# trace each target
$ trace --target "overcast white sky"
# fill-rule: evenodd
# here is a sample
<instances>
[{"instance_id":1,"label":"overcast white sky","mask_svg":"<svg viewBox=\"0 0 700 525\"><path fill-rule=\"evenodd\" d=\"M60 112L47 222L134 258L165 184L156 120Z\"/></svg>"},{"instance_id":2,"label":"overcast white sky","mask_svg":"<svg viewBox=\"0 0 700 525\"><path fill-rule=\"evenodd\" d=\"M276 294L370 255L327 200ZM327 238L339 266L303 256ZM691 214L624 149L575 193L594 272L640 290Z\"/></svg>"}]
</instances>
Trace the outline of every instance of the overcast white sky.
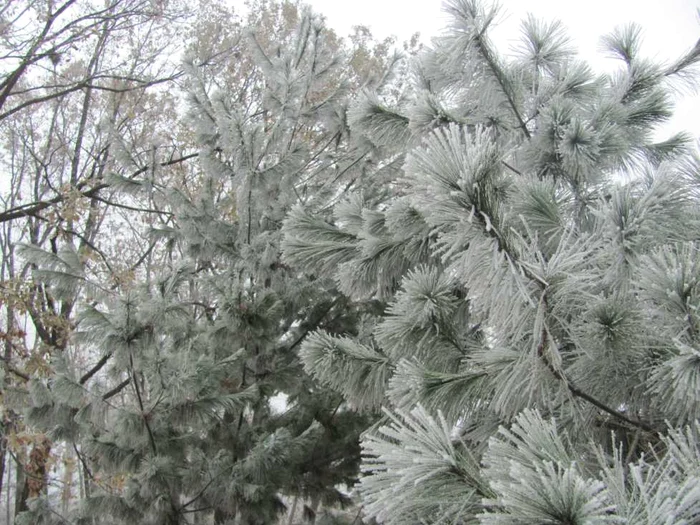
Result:
<instances>
[{"instance_id":1,"label":"overcast white sky","mask_svg":"<svg viewBox=\"0 0 700 525\"><path fill-rule=\"evenodd\" d=\"M644 42L642 50L646 57L668 60L692 48L700 37L700 20L696 11L700 8L700 0L540 0L501 0L504 14L494 37L501 50L507 51L511 43L518 35L520 21L529 12L545 20L559 19L565 24L582 57L599 70L610 70L616 64L604 58L598 47L600 37L610 32L615 27L634 21L643 27ZM395 35L401 40L407 40L414 32L420 32L424 41L437 34L445 24L445 15L441 12L442 0L304 0L327 18L329 24L340 35L347 35L353 25L368 25L376 37ZM674 131L689 130L696 138L700 138L700 97L696 94L687 94L678 102L677 114L669 128Z\"/></svg>"}]
</instances>

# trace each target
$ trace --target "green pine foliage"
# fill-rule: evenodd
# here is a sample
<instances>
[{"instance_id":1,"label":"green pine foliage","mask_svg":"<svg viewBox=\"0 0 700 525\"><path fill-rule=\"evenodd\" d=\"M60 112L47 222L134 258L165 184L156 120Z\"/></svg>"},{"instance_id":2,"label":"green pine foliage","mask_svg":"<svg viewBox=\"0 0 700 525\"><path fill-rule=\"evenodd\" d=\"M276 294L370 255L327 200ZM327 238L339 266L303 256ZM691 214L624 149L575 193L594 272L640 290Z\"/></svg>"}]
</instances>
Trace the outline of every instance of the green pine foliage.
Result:
<instances>
[{"instance_id":1,"label":"green pine foliage","mask_svg":"<svg viewBox=\"0 0 700 525\"><path fill-rule=\"evenodd\" d=\"M378 301L383 309L356 338L316 331L300 347L305 369L363 411L384 407L385 420L364 434L361 491L366 516L388 524L592 524L603 523L688 524L700 521L700 450L698 446L700 335L700 224L698 212L698 156L685 133L657 142L656 131L673 114L672 91L694 87L700 54L698 46L671 64L652 63L640 54L640 29L632 25L614 32L602 43L622 63L613 75L597 75L577 57L561 25L528 18L522 25L521 42L513 56L500 55L488 36L499 9L471 0L448 0L450 27L413 62L413 83L402 98L391 101L374 92L357 102L352 112L352 132L406 160L389 184L389 195L360 185L330 212L298 206L286 217L283 260L332 281L352 301Z\"/></svg>"},{"instance_id":2,"label":"green pine foliage","mask_svg":"<svg viewBox=\"0 0 700 525\"><path fill-rule=\"evenodd\" d=\"M34 285L54 311L80 312L69 325L52 326L42 339L61 349L14 373L27 383L3 391L3 404L23 415L21 424L45 437L31 449L42 469L49 463L48 445L73 460L83 479L81 498L61 495L39 475L41 494L28 500L17 524L273 525L289 510L317 523L357 523L361 520L391 524L691 524L700 522L700 157L685 133L657 140L658 129L673 115L672 93L695 88L700 46L667 65L643 58L639 27L625 26L603 40L607 52L621 61L615 73L600 76L578 58L561 25L530 17L523 22L520 43L509 57L498 52L488 36L500 13L497 7L472 0L448 0L449 28L412 58L410 75L386 42L374 46L361 27L346 45L326 28L322 18L294 3L259 2L260 9L192 43L180 86L187 97L186 125L197 148L198 164L161 182L155 169L105 178L123 202L122 231L138 230L128 214L142 196L160 219L148 223L152 244L130 276L105 284L70 237L50 239L51 249L26 245L19 255L32 264ZM356 505L354 485L362 501L343 515L331 509Z\"/></svg>"},{"instance_id":3,"label":"green pine foliage","mask_svg":"<svg viewBox=\"0 0 700 525\"><path fill-rule=\"evenodd\" d=\"M280 260L281 222L296 203L320 209L358 178L382 173L386 152L361 140L354 140L347 123L348 102L363 83L380 86L379 80L364 79L349 63L354 54L309 10L288 2L266 4L263 12L251 14L251 25L236 29L227 66L240 75L235 83L215 69L222 63L201 63L194 53L186 59L189 121L199 148L199 166L178 185L158 186L158 181L147 181L128 190L153 192L169 219L153 226L154 262L127 287L103 287L83 271L84 262L70 246L56 254L29 246L23 252L39 268L34 276L57 295L79 296L80 315L69 345L83 351L51 358L52 375L32 377L27 398L22 400L30 426L46 433L56 443L73 449L85 480L85 497L66 511L57 507L51 493L32 501L17 523L135 524L176 525L195 523L255 525L276 524L294 497L309 503L306 514L354 504L346 489L357 483L360 456L359 435L374 417L351 410L341 396L306 375L297 351L300 342L315 329L317 338L362 333L366 309L372 311L373 303L353 303L325 285L324 272L307 277ZM381 394L387 378L373 366L387 359L349 339L341 350L370 361L369 373ZM345 237L329 227L327 273L340 262L337 252ZM368 394L350 402L360 406L381 404ZM392 62L380 54L373 68L380 71ZM362 374L353 379L358 388L368 377ZM76 358L89 355L87 364Z\"/></svg>"}]
</instances>

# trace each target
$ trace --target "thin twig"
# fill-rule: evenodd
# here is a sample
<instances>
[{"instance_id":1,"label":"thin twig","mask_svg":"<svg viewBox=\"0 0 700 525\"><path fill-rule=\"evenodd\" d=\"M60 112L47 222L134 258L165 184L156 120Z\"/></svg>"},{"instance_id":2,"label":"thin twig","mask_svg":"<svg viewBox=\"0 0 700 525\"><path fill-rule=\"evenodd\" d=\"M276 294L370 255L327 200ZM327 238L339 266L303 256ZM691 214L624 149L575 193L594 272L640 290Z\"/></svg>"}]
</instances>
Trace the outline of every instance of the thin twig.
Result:
<instances>
[{"instance_id":1,"label":"thin twig","mask_svg":"<svg viewBox=\"0 0 700 525\"><path fill-rule=\"evenodd\" d=\"M204 495L205 492L208 488L220 475L220 473L215 476L211 477L208 483L200 490L198 494L185 503L181 505L180 509L177 509L181 512Z\"/></svg>"},{"instance_id":2,"label":"thin twig","mask_svg":"<svg viewBox=\"0 0 700 525\"><path fill-rule=\"evenodd\" d=\"M523 176L523 173L505 161L502 160L501 163L508 169L514 173L520 176Z\"/></svg>"},{"instance_id":3,"label":"thin twig","mask_svg":"<svg viewBox=\"0 0 700 525\"><path fill-rule=\"evenodd\" d=\"M131 378L127 378L115 387L109 391L102 395L102 401L107 401L122 391L131 382Z\"/></svg>"},{"instance_id":4,"label":"thin twig","mask_svg":"<svg viewBox=\"0 0 700 525\"><path fill-rule=\"evenodd\" d=\"M152 430L148 421L148 417L145 411L143 400L138 384L138 379L135 375L133 356L130 352L129 358L130 362L130 374L132 382L137 398L142 418L148 434L150 446L153 454L156 455L158 454L157 448Z\"/></svg>"},{"instance_id":5,"label":"thin twig","mask_svg":"<svg viewBox=\"0 0 700 525\"><path fill-rule=\"evenodd\" d=\"M5 361L5 366L7 370L25 381L30 381L30 376L24 372L17 369L9 363L9 361L4 356L0 355L0 360Z\"/></svg>"},{"instance_id":6,"label":"thin twig","mask_svg":"<svg viewBox=\"0 0 700 525\"><path fill-rule=\"evenodd\" d=\"M80 378L79 383L81 385L83 385L103 367L111 357L113 354L112 352L108 352L103 356L100 359L93 367Z\"/></svg>"},{"instance_id":7,"label":"thin twig","mask_svg":"<svg viewBox=\"0 0 700 525\"><path fill-rule=\"evenodd\" d=\"M54 205L62 202L66 199L67 195L60 194L53 198L42 201L36 201L18 206L14 208L0 212L0 223L16 219L16 218L34 216L39 212ZM88 181L83 181L76 186L82 197L93 198L102 190L111 186L103 182L89 189L82 191L87 185ZM164 167L184 162L188 160L199 156L199 153L192 153L172 160L159 163L160 167ZM128 178L132 179L139 175L148 171L151 166L145 166L131 173Z\"/></svg>"},{"instance_id":8,"label":"thin twig","mask_svg":"<svg viewBox=\"0 0 700 525\"><path fill-rule=\"evenodd\" d=\"M618 411L608 406L604 403L591 395L576 387L566 375L552 364L545 352L547 344L548 335L546 325L542 330L537 348L537 355L554 376L565 384L567 388L574 396L584 400L610 415L631 425L649 432L656 433L658 430L651 425L641 420L633 419ZM546 297L547 289L545 288L542 293L542 299L545 310L548 306L548 302Z\"/></svg>"}]
</instances>

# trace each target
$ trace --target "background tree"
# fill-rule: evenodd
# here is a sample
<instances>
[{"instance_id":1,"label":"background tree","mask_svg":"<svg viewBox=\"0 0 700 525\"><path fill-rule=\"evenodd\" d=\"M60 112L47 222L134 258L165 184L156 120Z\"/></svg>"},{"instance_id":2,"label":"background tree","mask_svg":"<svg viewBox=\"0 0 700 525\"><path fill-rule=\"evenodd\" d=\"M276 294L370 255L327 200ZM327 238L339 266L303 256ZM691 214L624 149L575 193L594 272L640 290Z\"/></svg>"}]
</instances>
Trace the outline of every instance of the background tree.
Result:
<instances>
[{"instance_id":1,"label":"background tree","mask_svg":"<svg viewBox=\"0 0 700 525\"><path fill-rule=\"evenodd\" d=\"M366 515L388 523L692 523L700 516L697 371L698 159L684 133L656 143L652 132L673 113L669 90L692 85L700 53L698 46L672 64L655 64L639 55L640 29L633 26L620 29L603 43L623 64L612 76L598 76L578 60L559 24L526 19L518 52L508 59L498 54L487 36L499 10L470 0L452 0L445 5L452 18L451 28L415 61L411 96L392 104L371 94L352 111L351 128L373 143L408 153L402 172L390 182L392 194L379 199L358 192L336 206L332 217L296 207L285 223L285 260L338 283L339 290L349 297L390 302L368 338L338 337L318 329L303 342L301 353L306 369L359 408L387 407L385 422L363 438L365 476L361 488Z\"/></svg>"},{"instance_id":2,"label":"background tree","mask_svg":"<svg viewBox=\"0 0 700 525\"><path fill-rule=\"evenodd\" d=\"M15 228L24 221L42 226L36 237L6 236L7 251L35 281L5 288L17 296L13 320L27 311L34 324L16 340L6 363L14 377L5 388L7 406L25 417L13 433L12 451L28 450L38 470L19 462L17 473L41 483L23 496L18 523L111 523L120 522L159 523L214 522L273 523L284 508L281 495L308 501L307 513L311 518L321 505L350 502L336 486L355 482L359 457L358 432L368 425L368 417L346 410L340 397L317 387L303 373L295 351L305 334L321 325L330 332L361 332L363 310L373 304L351 304L279 262L280 222L293 202L323 206L359 178L381 172L383 153L368 142L354 142L346 125L346 101L360 88L388 83L389 41L375 46L366 32L347 48L318 18L291 3L255 3L245 22L221 5L194 18L180 87L190 96L191 115L180 121L173 92L158 91L118 93L91 91L88 117L76 121L95 146L76 145L86 167L60 194L50 193L74 160L68 147L66 160L42 179L9 165L8 169L43 191L24 205L20 186L13 186L15 201L0 218ZM51 347L38 336L35 349L19 352L55 309L60 321ZM57 454L62 454L61 504L45 468ZM79 136L72 113L62 121L66 143ZM281 391L288 397L285 413L274 412L269 400ZM81 499L69 491L75 471L83 477ZM33 315L29 308L37 293L50 306ZM58 159L48 134L45 158ZM69 100L53 98L60 116ZM24 111L42 111L48 106L32 103ZM21 255L14 252L17 240L26 241ZM196 155L200 163L185 163Z\"/></svg>"},{"instance_id":3,"label":"background tree","mask_svg":"<svg viewBox=\"0 0 700 525\"><path fill-rule=\"evenodd\" d=\"M61 496L66 507L78 493L74 486L76 452L70 444L52 444L46 435L24 424L21 397L30 378L47 378L53 376L53 360L67 354L85 374L83 383L88 382L100 368L88 372L89 355L69 341L75 322L75 305L81 296L80 285L57 293L30 277L37 264L16 250L22 242L44 248L54 256L54 269L81 268L81 273L103 282L106 288L117 288L131 272L143 263L148 252L133 248L134 258L127 257L135 243L120 247L105 241L124 225L117 208L126 204L113 201L110 176L135 177L157 162L168 162L178 155L163 127L153 126L153 115L164 112L173 98L155 88L179 77L179 65L168 58L177 48L173 39L182 16L175 3L156 4L138 1L78 2L70 0L57 5L53 2L8 2L0 9L0 132L2 137L3 207L1 214L2 273L4 390L3 452L0 464L5 471L5 450L12 455L17 479L14 513L26 510L26 499L46 493L50 463L64 462ZM10 516L10 483L6 483L7 512ZM125 255L115 261L113 253Z\"/></svg>"}]
</instances>

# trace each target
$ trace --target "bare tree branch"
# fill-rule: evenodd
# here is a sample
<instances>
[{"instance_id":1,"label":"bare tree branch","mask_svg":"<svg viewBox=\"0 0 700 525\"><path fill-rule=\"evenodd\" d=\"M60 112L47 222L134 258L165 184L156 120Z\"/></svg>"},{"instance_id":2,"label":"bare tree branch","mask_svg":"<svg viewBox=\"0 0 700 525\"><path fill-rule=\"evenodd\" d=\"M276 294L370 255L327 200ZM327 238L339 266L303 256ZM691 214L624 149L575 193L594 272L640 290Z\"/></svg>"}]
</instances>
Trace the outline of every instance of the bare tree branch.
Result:
<instances>
[{"instance_id":1,"label":"bare tree branch","mask_svg":"<svg viewBox=\"0 0 700 525\"><path fill-rule=\"evenodd\" d=\"M59 195L51 199L29 203L0 212L0 223L23 217L35 216L40 212L54 205L62 202L66 199L66 195ZM102 183L80 192L83 197L93 198L103 189L110 187L110 184ZM164 167L184 162L191 159L199 156L199 153L193 153L182 157L168 161L162 162L158 165ZM132 173L128 178L134 178L139 175L148 171L152 167L146 166ZM83 181L75 187L79 190L87 186L87 182Z\"/></svg>"}]
</instances>

